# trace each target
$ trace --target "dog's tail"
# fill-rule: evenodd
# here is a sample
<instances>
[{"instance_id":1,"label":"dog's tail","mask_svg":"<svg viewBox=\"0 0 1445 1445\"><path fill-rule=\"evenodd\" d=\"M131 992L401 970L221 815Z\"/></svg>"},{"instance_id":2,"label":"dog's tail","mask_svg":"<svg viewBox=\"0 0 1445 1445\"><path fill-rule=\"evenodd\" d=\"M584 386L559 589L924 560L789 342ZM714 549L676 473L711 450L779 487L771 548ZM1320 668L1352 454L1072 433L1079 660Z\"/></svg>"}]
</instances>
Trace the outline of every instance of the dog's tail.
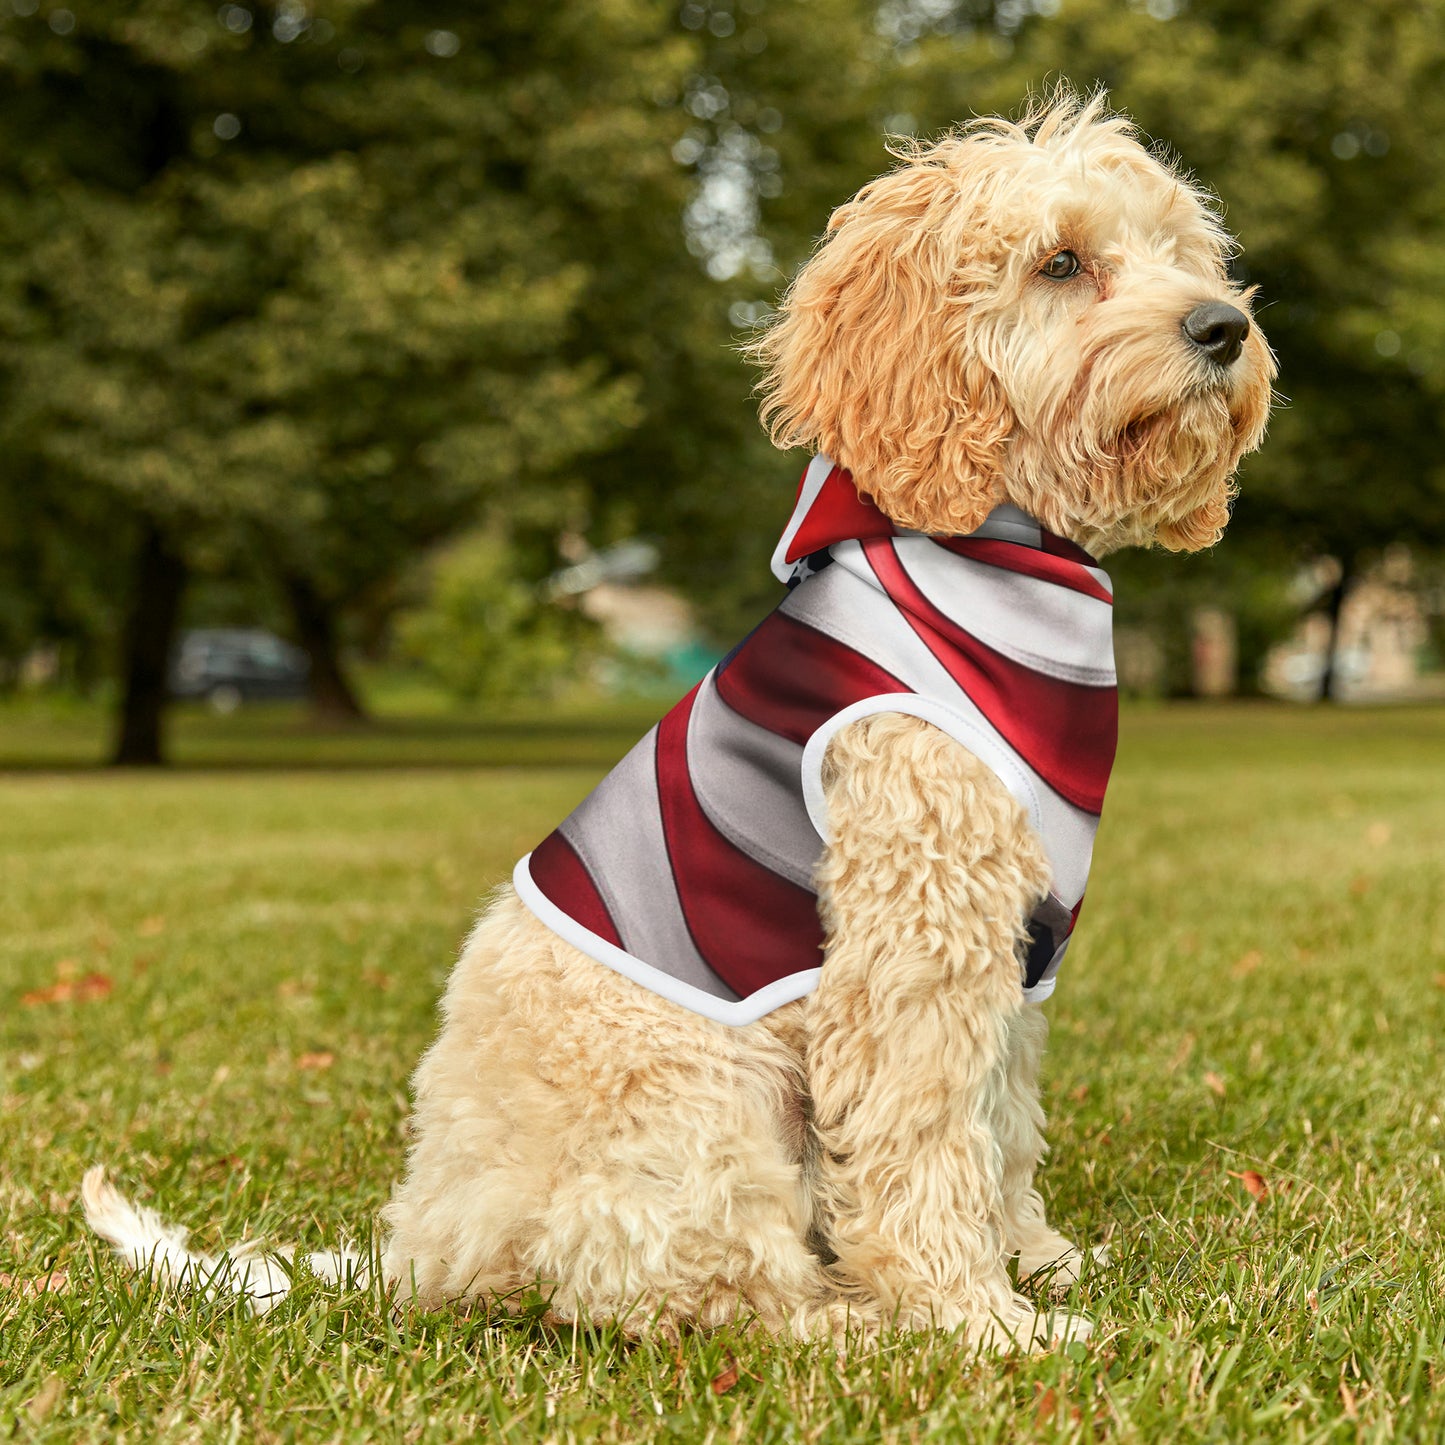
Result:
<instances>
[{"instance_id":1,"label":"dog's tail","mask_svg":"<svg viewBox=\"0 0 1445 1445\"><path fill-rule=\"evenodd\" d=\"M108 1181L103 1164L89 1168L82 1181L81 1197L86 1222L132 1268L178 1286L199 1289L208 1299L226 1295L244 1298L253 1313L264 1314L285 1298L291 1287L295 1252L290 1246L266 1252L255 1242L227 1249L215 1256L196 1253L187 1248L188 1230L166 1222L154 1210L132 1204ZM331 1284L366 1285L370 1276L370 1260L353 1249L344 1248L305 1255L310 1271Z\"/></svg>"}]
</instances>

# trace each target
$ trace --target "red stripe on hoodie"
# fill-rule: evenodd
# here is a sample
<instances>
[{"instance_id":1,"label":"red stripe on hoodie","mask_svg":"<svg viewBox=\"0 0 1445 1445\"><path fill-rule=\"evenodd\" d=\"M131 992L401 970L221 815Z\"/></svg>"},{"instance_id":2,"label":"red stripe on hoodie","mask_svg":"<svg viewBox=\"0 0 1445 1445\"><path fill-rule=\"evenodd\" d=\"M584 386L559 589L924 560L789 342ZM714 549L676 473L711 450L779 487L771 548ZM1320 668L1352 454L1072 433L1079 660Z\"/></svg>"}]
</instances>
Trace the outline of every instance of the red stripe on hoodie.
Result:
<instances>
[{"instance_id":1,"label":"red stripe on hoodie","mask_svg":"<svg viewBox=\"0 0 1445 1445\"><path fill-rule=\"evenodd\" d=\"M574 849L560 832L554 831L532 851L528 867L533 881L541 892L587 929L617 947L623 947L618 930L590 874Z\"/></svg>"},{"instance_id":2,"label":"red stripe on hoodie","mask_svg":"<svg viewBox=\"0 0 1445 1445\"><path fill-rule=\"evenodd\" d=\"M1083 568L1093 562L1078 563L1077 558L1066 558L1004 540L975 538L935 538L934 542L953 554L1059 585L1112 605L1112 594ZM1072 548L1080 556L1087 556Z\"/></svg>"},{"instance_id":3,"label":"red stripe on hoodie","mask_svg":"<svg viewBox=\"0 0 1445 1445\"><path fill-rule=\"evenodd\" d=\"M870 499L858 491L849 472L835 465L825 479L786 551L785 560L790 563L843 539L891 536L895 534L894 525ZM805 469L795 500L795 508L801 497L807 474Z\"/></svg>"},{"instance_id":4,"label":"red stripe on hoodie","mask_svg":"<svg viewBox=\"0 0 1445 1445\"><path fill-rule=\"evenodd\" d=\"M739 997L746 997L785 975L821 965L823 938L815 894L792 883L742 852L711 823L695 796L687 761L687 726L697 694L696 688L659 722L656 753L658 785L664 832L678 898L697 950L713 970ZM777 957L780 937L797 947L785 961Z\"/></svg>"},{"instance_id":5,"label":"red stripe on hoodie","mask_svg":"<svg viewBox=\"0 0 1445 1445\"><path fill-rule=\"evenodd\" d=\"M865 541L863 552L889 598L897 605L914 630L1003 737L1053 789L1070 802L1096 815L1100 812L1117 742L1117 693L1113 687L1092 687L1055 679L1017 663L988 647L938 610L918 588L899 561L889 541ZM1056 725L1060 716L1071 719L1066 737Z\"/></svg>"},{"instance_id":6,"label":"red stripe on hoodie","mask_svg":"<svg viewBox=\"0 0 1445 1445\"><path fill-rule=\"evenodd\" d=\"M748 641L714 677L718 693L733 710L754 723L803 745L816 729L853 701L881 693L907 692L912 690L858 651L776 610L757 628Z\"/></svg>"}]
</instances>

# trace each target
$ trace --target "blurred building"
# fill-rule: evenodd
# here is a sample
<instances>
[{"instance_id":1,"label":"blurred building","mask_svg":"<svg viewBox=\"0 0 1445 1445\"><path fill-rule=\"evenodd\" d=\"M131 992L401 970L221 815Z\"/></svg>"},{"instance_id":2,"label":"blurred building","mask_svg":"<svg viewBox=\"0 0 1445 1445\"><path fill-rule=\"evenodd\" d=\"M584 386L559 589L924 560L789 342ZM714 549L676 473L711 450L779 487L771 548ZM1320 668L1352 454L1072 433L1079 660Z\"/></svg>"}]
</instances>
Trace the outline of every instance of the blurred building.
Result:
<instances>
[{"instance_id":1,"label":"blurred building","mask_svg":"<svg viewBox=\"0 0 1445 1445\"><path fill-rule=\"evenodd\" d=\"M618 691L657 690L674 692L696 683L723 654L706 639L690 603L678 593L647 580L655 570L660 556L652 543L634 538L593 552L577 539L569 550L577 560L548 579L543 591L551 598L574 597L583 612L600 625L613 651L603 667L603 681Z\"/></svg>"},{"instance_id":2,"label":"blurred building","mask_svg":"<svg viewBox=\"0 0 1445 1445\"><path fill-rule=\"evenodd\" d=\"M1445 697L1445 673L1436 668L1430 653L1429 607L1408 547L1388 548L1379 563L1349 586L1340 608L1334 663L1334 696L1340 700L1362 702ZM1318 698L1331 644L1331 622L1327 609L1320 607L1304 614L1291 637L1269 652L1260 678L1264 690L1277 696L1299 700ZM1327 594L1338 579L1338 565L1329 559L1300 579L1304 596Z\"/></svg>"}]
</instances>

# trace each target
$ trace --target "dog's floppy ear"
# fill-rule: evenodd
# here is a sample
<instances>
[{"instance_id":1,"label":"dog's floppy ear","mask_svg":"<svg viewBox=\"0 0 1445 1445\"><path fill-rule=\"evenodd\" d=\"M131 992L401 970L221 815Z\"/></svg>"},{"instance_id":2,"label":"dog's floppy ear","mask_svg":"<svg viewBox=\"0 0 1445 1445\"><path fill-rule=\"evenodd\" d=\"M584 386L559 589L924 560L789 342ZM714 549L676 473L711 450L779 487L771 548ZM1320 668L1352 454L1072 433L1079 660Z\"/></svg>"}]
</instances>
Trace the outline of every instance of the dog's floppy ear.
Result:
<instances>
[{"instance_id":1,"label":"dog's floppy ear","mask_svg":"<svg viewBox=\"0 0 1445 1445\"><path fill-rule=\"evenodd\" d=\"M851 471L856 483L897 524L930 532L965 533L976 529L1002 499L1001 457L1014 423L999 382L985 364L972 334L966 227L960 227L967 140L952 139L911 155L905 164L870 184L832 216L828 234L795 278L768 330L748 350L764 368L762 417L775 444L784 449L807 445Z\"/></svg>"}]
</instances>

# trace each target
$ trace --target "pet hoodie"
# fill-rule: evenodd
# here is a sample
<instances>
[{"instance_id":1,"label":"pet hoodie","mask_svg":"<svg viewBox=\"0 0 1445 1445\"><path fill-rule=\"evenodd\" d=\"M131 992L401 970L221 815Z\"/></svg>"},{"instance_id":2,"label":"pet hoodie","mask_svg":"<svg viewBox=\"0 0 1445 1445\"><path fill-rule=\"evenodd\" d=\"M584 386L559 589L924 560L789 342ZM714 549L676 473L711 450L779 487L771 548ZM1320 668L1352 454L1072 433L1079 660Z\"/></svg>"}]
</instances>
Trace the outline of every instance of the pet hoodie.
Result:
<instances>
[{"instance_id":1,"label":"pet hoodie","mask_svg":"<svg viewBox=\"0 0 1445 1445\"><path fill-rule=\"evenodd\" d=\"M857 492L849 473L818 456L804 474L792 517L774 554L773 571L791 589L776 609L653 728L561 825L515 868L515 891L540 920L591 957L680 1005L722 1023L745 1025L816 988L824 956L813 877L829 832L820 771L828 741L845 724L880 711L910 714L937 726L986 763L1025 809L1051 863L1052 890L1032 915L1020 984L1031 1001L1048 997L1079 911L1118 730L1110 581L1085 552L1006 504L970 536L942 537L903 532Z\"/></svg>"}]
</instances>

